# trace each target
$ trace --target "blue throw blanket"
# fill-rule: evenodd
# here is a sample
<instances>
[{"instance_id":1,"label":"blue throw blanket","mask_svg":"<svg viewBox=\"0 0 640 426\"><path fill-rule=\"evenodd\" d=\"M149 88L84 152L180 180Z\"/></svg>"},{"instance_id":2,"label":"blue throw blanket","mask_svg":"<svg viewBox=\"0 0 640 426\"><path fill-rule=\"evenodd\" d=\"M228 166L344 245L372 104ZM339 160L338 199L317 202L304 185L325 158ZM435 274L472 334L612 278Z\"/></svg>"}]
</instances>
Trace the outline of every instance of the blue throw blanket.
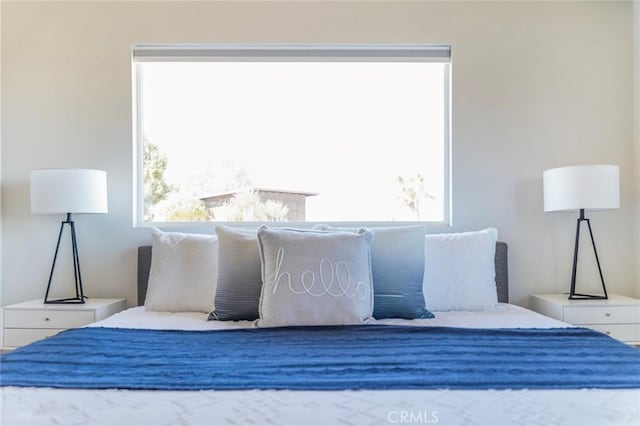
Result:
<instances>
[{"instance_id":1,"label":"blue throw blanket","mask_svg":"<svg viewBox=\"0 0 640 426\"><path fill-rule=\"evenodd\" d=\"M0 384L4 386L42 386L59 388L192 390L201 389L293 389L320 390L371 389L551 389L606 388L640 388L640 351L589 329L482 329L368 325L337 327L305 327L212 331L163 331L103 328L72 329L1 356Z\"/></svg>"}]
</instances>

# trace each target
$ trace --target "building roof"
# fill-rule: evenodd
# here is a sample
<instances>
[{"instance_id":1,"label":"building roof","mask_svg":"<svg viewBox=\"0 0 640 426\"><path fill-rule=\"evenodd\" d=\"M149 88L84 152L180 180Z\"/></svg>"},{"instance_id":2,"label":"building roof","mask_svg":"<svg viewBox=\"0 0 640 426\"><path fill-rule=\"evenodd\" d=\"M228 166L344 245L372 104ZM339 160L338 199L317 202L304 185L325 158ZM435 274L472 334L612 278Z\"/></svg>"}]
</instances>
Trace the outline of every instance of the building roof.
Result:
<instances>
[{"instance_id":1,"label":"building roof","mask_svg":"<svg viewBox=\"0 0 640 426\"><path fill-rule=\"evenodd\" d=\"M245 188L245 189L223 192L210 195L204 197L200 197L201 200L210 200L218 198L224 198L232 196L238 193L249 191L254 191L260 193L280 193L284 194L297 195L306 197L320 195L317 192L299 191L279 189L269 188Z\"/></svg>"}]
</instances>

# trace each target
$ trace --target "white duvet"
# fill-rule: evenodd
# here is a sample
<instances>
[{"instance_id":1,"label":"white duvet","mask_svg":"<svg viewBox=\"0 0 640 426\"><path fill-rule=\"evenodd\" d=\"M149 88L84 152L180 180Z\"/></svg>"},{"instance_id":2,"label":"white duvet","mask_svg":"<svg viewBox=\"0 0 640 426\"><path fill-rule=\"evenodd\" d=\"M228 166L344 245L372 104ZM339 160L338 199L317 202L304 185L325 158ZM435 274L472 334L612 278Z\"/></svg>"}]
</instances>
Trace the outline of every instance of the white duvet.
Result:
<instances>
[{"instance_id":1,"label":"white duvet","mask_svg":"<svg viewBox=\"0 0 640 426\"><path fill-rule=\"evenodd\" d=\"M539 328L572 327L572 325L536 313L527 309L505 303L499 303L495 309L484 311L462 312L436 312L436 318L417 320L389 319L376 321L372 319L368 323L375 324L384 324L445 327L490 328ZM221 330L235 328L249 328L254 327L253 321L207 321L207 314L192 312L187 313L183 312L178 313L145 311L141 305L116 314L106 319L89 325L89 327L105 327L138 328L156 330Z\"/></svg>"},{"instance_id":2,"label":"white duvet","mask_svg":"<svg viewBox=\"0 0 640 426\"><path fill-rule=\"evenodd\" d=\"M464 391L405 390L381 391L141 391L119 390L73 390L9 387L0 389L1 425L301 425L407 425L412 424L473 425L597 425L640 424L640 390L564 390ZM571 327L567 324L513 305L501 304L494 310L481 312L436 312L436 318L427 320L385 320L372 323L483 328L538 328ZM252 322L228 322L206 321L206 315L197 313L179 314L148 312L141 308L132 308L90 326L155 329L209 330L253 327Z\"/></svg>"},{"instance_id":3,"label":"white duvet","mask_svg":"<svg viewBox=\"0 0 640 426\"><path fill-rule=\"evenodd\" d=\"M553 319L515 305L500 303L495 309L484 311L462 312L436 312L436 318L430 319L406 320L402 319L370 320L370 324L383 324L425 326L441 326L475 328L543 328L572 327L572 325ZM89 325L89 327L109 327L147 329L196 330L215 330L239 328L254 328L254 321L207 321L207 314L201 313L174 313L145 311L145 307L136 307L116 314L104 320Z\"/></svg>"}]
</instances>

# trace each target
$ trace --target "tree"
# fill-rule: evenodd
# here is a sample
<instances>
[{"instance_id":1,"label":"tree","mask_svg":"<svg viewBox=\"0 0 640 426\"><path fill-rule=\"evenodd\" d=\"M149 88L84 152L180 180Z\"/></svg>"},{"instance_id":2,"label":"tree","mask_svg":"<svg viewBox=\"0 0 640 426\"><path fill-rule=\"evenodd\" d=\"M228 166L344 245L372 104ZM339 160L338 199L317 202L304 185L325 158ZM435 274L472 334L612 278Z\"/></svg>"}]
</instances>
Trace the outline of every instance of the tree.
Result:
<instances>
[{"instance_id":1,"label":"tree","mask_svg":"<svg viewBox=\"0 0 640 426\"><path fill-rule=\"evenodd\" d=\"M272 200L267 200L262 203L261 208L261 213L262 219L257 220L270 221L276 222L279 221L286 221L289 211L288 207L282 203L278 201Z\"/></svg>"},{"instance_id":2,"label":"tree","mask_svg":"<svg viewBox=\"0 0 640 426\"><path fill-rule=\"evenodd\" d=\"M249 190L240 192L234 195L232 199L226 204L222 214L217 219L229 221L283 221L287 220L288 208L280 202L272 200L263 201L260 195L254 190Z\"/></svg>"},{"instance_id":3,"label":"tree","mask_svg":"<svg viewBox=\"0 0 640 426\"><path fill-rule=\"evenodd\" d=\"M414 177L407 178L400 176L396 177L396 182L401 185L403 203L415 213L417 219L420 220L421 216L420 206L421 200L434 198L434 196L428 193L425 188L424 177L419 173Z\"/></svg>"},{"instance_id":4,"label":"tree","mask_svg":"<svg viewBox=\"0 0 640 426\"><path fill-rule=\"evenodd\" d=\"M172 222L207 221L207 212L205 204L202 200L193 200L192 202L174 210L169 209L166 220Z\"/></svg>"},{"instance_id":5,"label":"tree","mask_svg":"<svg viewBox=\"0 0 640 426\"><path fill-rule=\"evenodd\" d=\"M196 167L191 170L192 174L186 181L177 186L176 190L172 192L163 200L154 206L152 213L155 220L172 222L205 221L210 220L210 212L201 198L212 194L252 186L247 171L230 161L224 160L215 162L209 162L203 166Z\"/></svg>"},{"instance_id":6,"label":"tree","mask_svg":"<svg viewBox=\"0 0 640 426\"><path fill-rule=\"evenodd\" d=\"M176 190L175 186L168 184L165 180L165 174L167 166L167 160L166 155L162 154L157 145L149 142L145 135L143 143L143 187L144 199L143 203L144 207L144 220L149 221L153 220L153 215L152 210L153 206L166 199L168 195Z\"/></svg>"},{"instance_id":7,"label":"tree","mask_svg":"<svg viewBox=\"0 0 640 426\"><path fill-rule=\"evenodd\" d=\"M191 172L192 173L182 186L181 191L192 191L194 196L200 197L222 192L233 191L254 186L253 182L244 168L230 160L215 160L211 159L205 166L194 167Z\"/></svg>"}]
</instances>

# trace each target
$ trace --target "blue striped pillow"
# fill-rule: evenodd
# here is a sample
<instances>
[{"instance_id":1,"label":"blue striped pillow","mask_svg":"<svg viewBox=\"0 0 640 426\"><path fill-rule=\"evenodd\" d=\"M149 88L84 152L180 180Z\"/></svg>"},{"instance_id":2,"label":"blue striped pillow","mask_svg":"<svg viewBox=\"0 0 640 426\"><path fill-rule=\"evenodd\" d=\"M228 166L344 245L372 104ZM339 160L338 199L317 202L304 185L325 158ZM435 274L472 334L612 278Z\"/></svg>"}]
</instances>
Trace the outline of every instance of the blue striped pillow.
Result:
<instances>
[{"instance_id":1,"label":"blue striped pillow","mask_svg":"<svg viewBox=\"0 0 640 426\"><path fill-rule=\"evenodd\" d=\"M425 236L425 230L423 226L409 226L369 228L374 234L371 244L371 254L374 291L374 306L373 317L377 319L390 318L416 319L421 318L434 318L433 314L426 309L423 291ZM316 229L328 231L341 229L323 225L316 225ZM357 229L346 229L352 231Z\"/></svg>"},{"instance_id":2,"label":"blue striped pillow","mask_svg":"<svg viewBox=\"0 0 640 426\"><path fill-rule=\"evenodd\" d=\"M219 225L215 228L218 239L218 272L215 302L215 309L209 316L209 320L254 320L258 318L258 309L262 285L261 266L256 230L246 230Z\"/></svg>"}]
</instances>

